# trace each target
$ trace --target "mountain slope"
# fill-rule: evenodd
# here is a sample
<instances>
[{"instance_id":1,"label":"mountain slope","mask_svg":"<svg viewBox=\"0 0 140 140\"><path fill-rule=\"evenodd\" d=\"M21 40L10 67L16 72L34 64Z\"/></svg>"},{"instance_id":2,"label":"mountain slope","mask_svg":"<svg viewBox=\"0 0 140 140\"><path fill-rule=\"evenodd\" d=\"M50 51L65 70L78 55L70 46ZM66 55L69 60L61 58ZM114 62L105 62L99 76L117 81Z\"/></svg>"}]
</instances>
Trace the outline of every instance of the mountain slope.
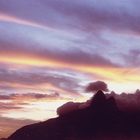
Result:
<instances>
[{"instance_id":1,"label":"mountain slope","mask_svg":"<svg viewBox=\"0 0 140 140\"><path fill-rule=\"evenodd\" d=\"M91 99L90 105L85 108L75 110L68 112L63 115L61 115L57 118L51 119L47 121L30 125L24 127L18 130L7 139L10 140L92 140L96 139L105 140L105 138L109 140L115 139L118 140L124 140L135 139L140 138L139 136L140 132L140 112L123 112L119 110L116 103L114 98L112 97L111 97L107 99L103 92L102 91L98 91L95 96Z\"/></svg>"}]
</instances>

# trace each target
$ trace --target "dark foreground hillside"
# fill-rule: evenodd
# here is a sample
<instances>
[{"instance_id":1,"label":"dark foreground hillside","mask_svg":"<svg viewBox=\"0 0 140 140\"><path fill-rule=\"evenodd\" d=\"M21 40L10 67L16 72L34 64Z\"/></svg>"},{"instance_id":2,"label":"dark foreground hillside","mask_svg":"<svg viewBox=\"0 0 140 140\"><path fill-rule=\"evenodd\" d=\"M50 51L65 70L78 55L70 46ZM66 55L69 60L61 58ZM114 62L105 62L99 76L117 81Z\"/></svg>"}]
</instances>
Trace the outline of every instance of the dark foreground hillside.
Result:
<instances>
[{"instance_id":1,"label":"dark foreground hillside","mask_svg":"<svg viewBox=\"0 0 140 140\"><path fill-rule=\"evenodd\" d=\"M30 125L24 127L18 130L7 139L9 140L140 140L140 112L138 111L128 111L122 111L117 107L115 99L112 97L106 98L106 97L102 91L98 91L94 97L92 99L89 105L86 107L81 108L61 114L58 118L51 119L47 121Z\"/></svg>"}]
</instances>

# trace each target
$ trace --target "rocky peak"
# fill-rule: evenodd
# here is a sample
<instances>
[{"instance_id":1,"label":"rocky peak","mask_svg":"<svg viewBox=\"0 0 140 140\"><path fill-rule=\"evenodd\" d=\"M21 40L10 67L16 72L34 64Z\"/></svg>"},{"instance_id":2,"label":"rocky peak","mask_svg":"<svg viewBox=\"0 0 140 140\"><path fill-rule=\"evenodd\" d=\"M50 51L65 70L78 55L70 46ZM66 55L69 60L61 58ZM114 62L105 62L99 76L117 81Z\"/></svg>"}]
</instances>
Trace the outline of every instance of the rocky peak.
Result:
<instances>
[{"instance_id":1,"label":"rocky peak","mask_svg":"<svg viewBox=\"0 0 140 140\"><path fill-rule=\"evenodd\" d=\"M91 98L91 102L90 106L98 105L102 105L103 104L106 102L106 97L104 93L100 90L93 96L92 100Z\"/></svg>"}]
</instances>

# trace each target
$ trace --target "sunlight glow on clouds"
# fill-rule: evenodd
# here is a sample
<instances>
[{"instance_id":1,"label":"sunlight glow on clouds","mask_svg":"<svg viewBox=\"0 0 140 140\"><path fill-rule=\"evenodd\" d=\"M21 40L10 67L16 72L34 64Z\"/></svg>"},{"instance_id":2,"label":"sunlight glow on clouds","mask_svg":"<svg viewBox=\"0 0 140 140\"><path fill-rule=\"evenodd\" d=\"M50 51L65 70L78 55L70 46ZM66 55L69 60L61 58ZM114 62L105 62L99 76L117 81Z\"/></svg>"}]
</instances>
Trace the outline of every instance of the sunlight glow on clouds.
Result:
<instances>
[{"instance_id":1,"label":"sunlight glow on clouds","mask_svg":"<svg viewBox=\"0 0 140 140\"><path fill-rule=\"evenodd\" d=\"M140 78L140 50L139 46L140 42L140 13L139 6L140 2L137 0L129 0L119 1L106 0L105 2L102 0L70 0L72 1L61 0L61 2L57 0L30 0L26 1L22 0L12 0L8 1L2 0L0 2L0 120L3 120L6 124L5 117L13 124L15 117L20 124L28 124L31 120L25 123L20 118L35 120L49 118L56 115L55 112L56 108L64 102L71 100L81 101L88 98L89 94L85 93L85 86L90 82L98 80L105 81L108 85L110 90L113 90L120 94L122 92L132 92L139 88ZM54 95L54 93L58 93L60 97L51 98L47 95ZM31 94L39 93L40 98L35 97ZM10 132L11 128L5 134ZM39 111L42 115L40 118ZM29 112L31 108L33 112ZM19 127L15 126L14 129Z\"/></svg>"}]
</instances>

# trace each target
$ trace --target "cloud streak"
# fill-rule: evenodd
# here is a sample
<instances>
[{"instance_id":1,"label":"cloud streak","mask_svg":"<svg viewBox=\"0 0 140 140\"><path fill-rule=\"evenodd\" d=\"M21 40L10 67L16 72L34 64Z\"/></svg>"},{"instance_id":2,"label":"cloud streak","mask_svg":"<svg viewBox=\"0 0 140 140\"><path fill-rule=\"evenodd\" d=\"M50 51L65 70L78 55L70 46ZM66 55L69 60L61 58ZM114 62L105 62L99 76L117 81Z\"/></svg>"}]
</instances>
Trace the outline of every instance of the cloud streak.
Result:
<instances>
[{"instance_id":1,"label":"cloud streak","mask_svg":"<svg viewBox=\"0 0 140 140\"><path fill-rule=\"evenodd\" d=\"M140 40L140 13L139 6L140 2L137 0L116 1L108 0L105 1L101 0L70 0L72 1L61 0L61 2L57 0L11 0L7 3L5 0L1 0L0 3L0 111L4 117L18 118L27 117L33 117L29 111L31 108L35 118L39 118L37 111L41 109L41 113L48 118L57 114L53 114L54 108L56 108L69 98L80 100L80 97L86 98L85 90L84 90L87 84L95 81L105 81L108 85L109 89L118 90L119 92L126 91L133 91L137 88L139 88L140 76L140 64L139 60L140 54L139 48ZM27 112L26 116L22 112Z\"/></svg>"},{"instance_id":2,"label":"cloud streak","mask_svg":"<svg viewBox=\"0 0 140 140\"><path fill-rule=\"evenodd\" d=\"M35 27L45 29L45 25L44 27L38 24L28 21L21 19L16 17L3 14L0 14L0 21L14 23L27 26Z\"/></svg>"}]
</instances>

